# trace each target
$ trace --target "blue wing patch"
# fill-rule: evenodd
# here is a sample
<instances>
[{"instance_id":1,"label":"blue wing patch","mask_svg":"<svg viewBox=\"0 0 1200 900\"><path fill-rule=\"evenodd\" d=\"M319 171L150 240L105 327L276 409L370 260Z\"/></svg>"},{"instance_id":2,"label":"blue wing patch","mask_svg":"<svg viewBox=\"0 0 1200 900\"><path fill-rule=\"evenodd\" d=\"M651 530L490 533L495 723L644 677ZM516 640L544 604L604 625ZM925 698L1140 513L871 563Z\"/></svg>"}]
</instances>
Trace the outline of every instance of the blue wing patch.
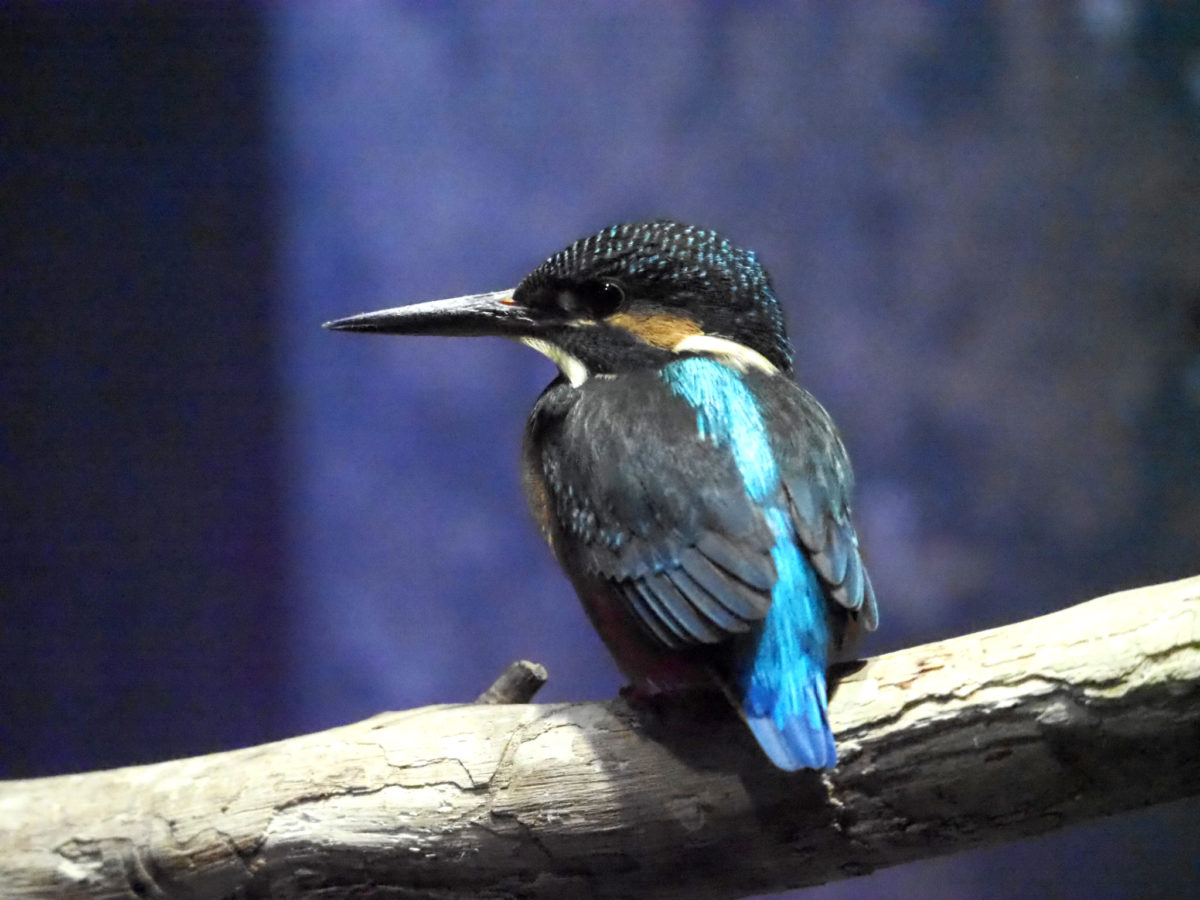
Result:
<instances>
[{"instance_id":1,"label":"blue wing patch","mask_svg":"<svg viewBox=\"0 0 1200 900\"><path fill-rule=\"evenodd\" d=\"M777 465L758 404L740 376L731 369L707 358L693 357L668 364L661 373L672 390L695 408L699 435L731 451L748 495L762 507L776 540L771 552L776 571L771 606L758 639L736 670L744 716L760 745L775 765L786 770L833 767L838 757L828 721L825 679L829 633L824 593L813 569L801 553L792 520L779 501L784 495Z\"/></svg>"}]
</instances>

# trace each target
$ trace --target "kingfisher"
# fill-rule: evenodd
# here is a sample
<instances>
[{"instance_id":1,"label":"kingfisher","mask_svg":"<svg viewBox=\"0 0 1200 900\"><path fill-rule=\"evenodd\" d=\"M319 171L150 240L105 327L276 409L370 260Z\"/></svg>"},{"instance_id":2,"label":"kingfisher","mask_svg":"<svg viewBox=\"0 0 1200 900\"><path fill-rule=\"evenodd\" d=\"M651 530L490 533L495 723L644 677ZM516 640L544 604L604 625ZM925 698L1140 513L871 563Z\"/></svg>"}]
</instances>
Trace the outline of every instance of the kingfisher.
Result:
<instances>
[{"instance_id":1,"label":"kingfisher","mask_svg":"<svg viewBox=\"0 0 1200 900\"><path fill-rule=\"evenodd\" d=\"M828 412L794 380L792 348L771 280L753 252L738 247L714 231L666 220L616 225L577 241L548 258L512 289L375 311L327 322L329 330L388 334L508 337L539 351L556 363L559 373L540 396L527 422L522 453L522 484L533 515L598 632L637 696L657 701L715 689L730 698L768 758L781 770L831 769L838 759L827 710L827 666L855 636L878 626L876 599L849 513L853 475L845 447Z\"/></svg>"}]
</instances>

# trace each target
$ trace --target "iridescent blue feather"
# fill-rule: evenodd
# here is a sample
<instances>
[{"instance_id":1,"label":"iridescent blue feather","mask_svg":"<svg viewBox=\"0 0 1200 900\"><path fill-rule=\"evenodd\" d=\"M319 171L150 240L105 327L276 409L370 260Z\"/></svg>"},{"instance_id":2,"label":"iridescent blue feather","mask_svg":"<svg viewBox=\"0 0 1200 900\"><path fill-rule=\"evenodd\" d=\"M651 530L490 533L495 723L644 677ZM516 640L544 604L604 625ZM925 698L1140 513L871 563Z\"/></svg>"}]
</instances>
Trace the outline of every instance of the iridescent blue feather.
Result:
<instances>
[{"instance_id":1,"label":"iridescent blue feather","mask_svg":"<svg viewBox=\"0 0 1200 900\"><path fill-rule=\"evenodd\" d=\"M743 713L758 742L774 763L782 769L827 768L837 763L836 749L827 716L825 673L829 635L823 591L810 564L801 553L790 517L780 505L780 474L757 402L736 371L708 358L692 357L668 364L661 374L671 390L695 408L700 436L730 450L749 497L762 506L776 540L771 552L777 575L772 591L772 605L757 641L736 668Z\"/></svg>"}]
</instances>

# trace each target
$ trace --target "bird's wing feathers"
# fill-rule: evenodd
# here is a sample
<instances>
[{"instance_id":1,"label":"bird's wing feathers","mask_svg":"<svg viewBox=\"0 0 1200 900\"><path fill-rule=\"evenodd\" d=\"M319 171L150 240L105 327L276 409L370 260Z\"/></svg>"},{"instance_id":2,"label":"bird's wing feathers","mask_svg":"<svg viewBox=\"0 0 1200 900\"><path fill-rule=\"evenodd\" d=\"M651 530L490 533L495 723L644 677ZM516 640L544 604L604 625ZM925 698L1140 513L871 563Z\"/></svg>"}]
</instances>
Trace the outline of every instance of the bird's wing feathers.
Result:
<instances>
[{"instance_id":1,"label":"bird's wing feathers","mask_svg":"<svg viewBox=\"0 0 1200 900\"><path fill-rule=\"evenodd\" d=\"M850 519L849 497L854 483L847 453L829 415L813 397L801 388L793 390L767 392L763 399L767 408L763 415L772 421L803 422L805 427L782 430L776 434L776 444L793 523L803 549L825 587L829 598L852 613L861 629L871 631L877 627L878 616L874 590L862 560L857 534Z\"/></svg>"},{"instance_id":2,"label":"bird's wing feathers","mask_svg":"<svg viewBox=\"0 0 1200 900\"><path fill-rule=\"evenodd\" d=\"M777 540L759 504L748 496L730 451L698 435L696 413L652 372L643 375L589 381L553 426L557 432L552 440L538 441L548 503L560 525L562 546L556 551L608 582L653 640L670 649L717 643L749 631L767 616L777 575L771 552ZM814 479L810 467L822 465L813 440L824 441L828 418L821 409L817 436L807 436L805 395L789 380L775 376L766 391L775 407L763 413L773 433L783 428L789 435L780 439L781 504L789 503L802 546L835 600L850 610L874 610L874 601L842 500L849 485L842 485L840 471Z\"/></svg>"},{"instance_id":3,"label":"bird's wing feathers","mask_svg":"<svg viewBox=\"0 0 1200 900\"><path fill-rule=\"evenodd\" d=\"M548 504L559 525L558 551L569 571L575 565L607 581L648 633L662 645L671 649L718 643L749 630L767 615L776 574L770 551L775 539L760 510L745 496L736 467L726 451L698 437L695 413L651 372L617 380L595 379L587 384L560 418L555 417L553 439L537 440Z\"/></svg>"}]
</instances>

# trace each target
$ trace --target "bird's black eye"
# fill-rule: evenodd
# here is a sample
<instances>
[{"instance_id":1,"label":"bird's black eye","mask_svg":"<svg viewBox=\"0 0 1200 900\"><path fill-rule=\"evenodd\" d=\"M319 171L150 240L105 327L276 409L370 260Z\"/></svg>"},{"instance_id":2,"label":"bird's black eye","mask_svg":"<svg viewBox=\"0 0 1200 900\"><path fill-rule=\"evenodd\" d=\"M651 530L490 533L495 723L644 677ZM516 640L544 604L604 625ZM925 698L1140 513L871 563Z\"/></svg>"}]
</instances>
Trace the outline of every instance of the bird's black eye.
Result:
<instances>
[{"instance_id":1,"label":"bird's black eye","mask_svg":"<svg viewBox=\"0 0 1200 900\"><path fill-rule=\"evenodd\" d=\"M616 312L625 299L625 291L618 282L611 280L589 282L581 286L575 291L576 298L582 307L594 318L599 319L604 318Z\"/></svg>"},{"instance_id":2,"label":"bird's black eye","mask_svg":"<svg viewBox=\"0 0 1200 900\"><path fill-rule=\"evenodd\" d=\"M586 282L559 290L555 299L558 308L569 317L576 318L602 319L616 312L625 299L625 291L617 281L607 279Z\"/></svg>"}]
</instances>

